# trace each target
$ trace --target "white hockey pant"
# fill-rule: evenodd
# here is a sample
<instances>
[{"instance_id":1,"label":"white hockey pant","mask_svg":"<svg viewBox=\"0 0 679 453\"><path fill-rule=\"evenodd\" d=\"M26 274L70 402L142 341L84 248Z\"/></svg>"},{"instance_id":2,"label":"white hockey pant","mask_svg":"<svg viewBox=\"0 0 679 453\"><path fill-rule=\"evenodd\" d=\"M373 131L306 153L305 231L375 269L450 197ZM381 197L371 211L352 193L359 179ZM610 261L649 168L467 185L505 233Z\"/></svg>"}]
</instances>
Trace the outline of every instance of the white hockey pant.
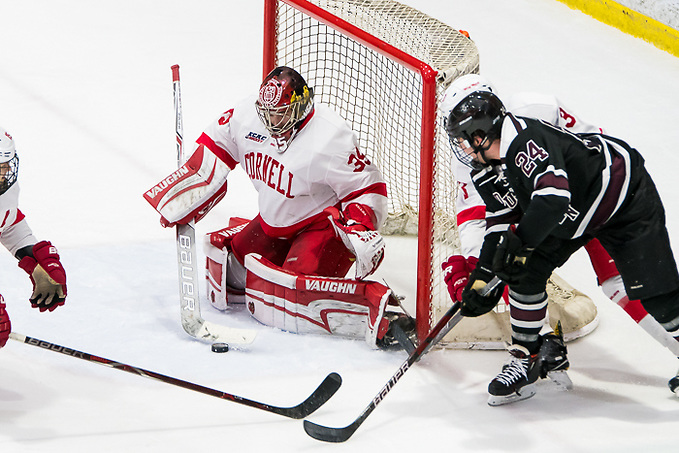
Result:
<instances>
[{"instance_id":1,"label":"white hockey pant","mask_svg":"<svg viewBox=\"0 0 679 453\"><path fill-rule=\"evenodd\" d=\"M372 347L376 347L376 340L384 335L388 327L388 322L384 315L386 306L392 294L389 288L377 282L337 278L300 275L281 269L255 253L245 256L245 266L247 270L247 280L245 298L248 309L252 316L263 324L294 333L305 334L330 334L357 339L363 339Z\"/></svg>"}]
</instances>

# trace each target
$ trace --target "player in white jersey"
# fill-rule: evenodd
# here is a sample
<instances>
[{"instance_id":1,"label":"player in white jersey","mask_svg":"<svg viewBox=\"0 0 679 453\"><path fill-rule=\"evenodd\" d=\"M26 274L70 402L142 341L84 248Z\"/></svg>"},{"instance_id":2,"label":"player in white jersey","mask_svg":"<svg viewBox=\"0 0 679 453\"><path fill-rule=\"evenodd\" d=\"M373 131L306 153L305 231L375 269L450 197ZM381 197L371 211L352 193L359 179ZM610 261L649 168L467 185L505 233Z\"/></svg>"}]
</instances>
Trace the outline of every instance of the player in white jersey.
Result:
<instances>
[{"instance_id":1,"label":"player in white jersey","mask_svg":"<svg viewBox=\"0 0 679 453\"><path fill-rule=\"evenodd\" d=\"M240 163L258 193L259 216L252 220L231 218L229 226L206 236L208 297L215 308L226 310L230 304L244 300L251 314L262 323L297 333L331 333L353 337L364 337L371 345L392 345L388 321L405 318L391 314L384 316L387 303L395 304L395 298L386 286L363 279L377 269L384 255L384 242L377 231L386 217L387 195L385 182L379 170L359 148L355 134L344 120L328 106L314 103L313 92L299 72L287 67L275 68L264 80L257 97L246 98L224 113L203 132L196 142L196 149L186 164L145 194L146 199L160 212L164 226L200 219L226 192L227 175ZM356 279L345 278L353 264Z\"/></svg>"},{"instance_id":2,"label":"player in white jersey","mask_svg":"<svg viewBox=\"0 0 679 453\"><path fill-rule=\"evenodd\" d=\"M18 207L19 186L17 181L19 161L13 138L7 131L0 127L0 243L14 256L19 259L19 267L27 272L33 285L33 292L30 298L31 305L43 312L47 310L52 311L57 307L63 305L67 294L66 275L55 247L48 241L38 241L33 234L23 214ZM11 331L11 324L3 297L0 294L0 348L5 345Z\"/></svg>"}]
</instances>

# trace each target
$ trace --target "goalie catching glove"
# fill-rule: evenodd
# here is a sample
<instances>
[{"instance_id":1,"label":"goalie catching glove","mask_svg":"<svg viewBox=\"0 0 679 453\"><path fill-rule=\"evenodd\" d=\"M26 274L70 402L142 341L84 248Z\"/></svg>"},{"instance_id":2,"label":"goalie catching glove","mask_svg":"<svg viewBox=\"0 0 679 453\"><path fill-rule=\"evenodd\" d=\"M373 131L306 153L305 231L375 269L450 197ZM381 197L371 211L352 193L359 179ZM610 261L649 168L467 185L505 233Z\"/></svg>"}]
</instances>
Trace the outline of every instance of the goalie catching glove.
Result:
<instances>
[{"instance_id":1,"label":"goalie catching glove","mask_svg":"<svg viewBox=\"0 0 679 453\"><path fill-rule=\"evenodd\" d=\"M38 308L42 312L47 310L52 311L59 306L64 305L67 294L66 277L65 271L61 263L57 249L48 241L41 241L32 246L32 251L27 255L21 258L18 265L22 269L28 274L33 285L33 292L30 298L30 301L33 308Z\"/></svg>"},{"instance_id":2,"label":"goalie catching glove","mask_svg":"<svg viewBox=\"0 0 679 453\"><path fill-rule=\"evenodd\" d=\"M376 271L384 257L385 242L379 232L375 231L370 216L366 211L367 207L355 203L349 205L344 214L334 207L328 207L323 211L327 214L336 233L343 243L354 255L356 259L356 279L363 279ZM353 216L363 217L363 223L345 215L346 211Z\"/></svg>"},{"instance_id":3,"label":"goalie catching glove","mask_svg":"<svg viewBox=\"0 0 679 453\"><path fill-rule=\"evenodd\" d=\"M171 227L177 224L188 224L193 220L198 221L204 217L226 194L227 176L230 171L228 166L202 145L200 145L184 165L161 181L145 193L144 197L161 215L161 226L166 227Z\"/></svg>"}]
</instances>

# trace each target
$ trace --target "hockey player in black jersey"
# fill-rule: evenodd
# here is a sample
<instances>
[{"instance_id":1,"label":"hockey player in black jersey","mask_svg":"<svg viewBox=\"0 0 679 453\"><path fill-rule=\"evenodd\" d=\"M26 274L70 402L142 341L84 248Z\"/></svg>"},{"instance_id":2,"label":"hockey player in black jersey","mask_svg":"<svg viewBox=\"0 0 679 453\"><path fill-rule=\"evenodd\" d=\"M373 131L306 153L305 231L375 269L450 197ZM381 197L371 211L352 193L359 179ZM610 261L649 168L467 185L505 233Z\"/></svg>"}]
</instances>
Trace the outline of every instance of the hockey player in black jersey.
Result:
<instances>
[{"instance_id":1,"label":"hockey player in black jersey","mask_svg":"<svg viewBox=\"0 0 679 453\"><path fill-rule=\"evenodd\" d=\"M592 239L597 238L614 260L623 279L629 297L639 299L648 312L679 342L679 276L665 225L665 213L660 197L639 153L622 140L601 134L573 134L544 122L512 115L493 92L473 91L456 105L445 120L445 127L457 157L472 168L472 179L486 206L487 229L479 260L462 295L462 315L479 316L493 309L501 296L504 284L485 297L476 292L496 275L508 286L512 326L511 359L489 386L489 404L496 405L528 398L535 394L534 383L540 375L539 351L541 340L539 332L543 325L547 309L546 282L554 269L564 264L574 252ZM679 387L679 376L669 381L673 391Z\"/></svg>"}]
</instances>

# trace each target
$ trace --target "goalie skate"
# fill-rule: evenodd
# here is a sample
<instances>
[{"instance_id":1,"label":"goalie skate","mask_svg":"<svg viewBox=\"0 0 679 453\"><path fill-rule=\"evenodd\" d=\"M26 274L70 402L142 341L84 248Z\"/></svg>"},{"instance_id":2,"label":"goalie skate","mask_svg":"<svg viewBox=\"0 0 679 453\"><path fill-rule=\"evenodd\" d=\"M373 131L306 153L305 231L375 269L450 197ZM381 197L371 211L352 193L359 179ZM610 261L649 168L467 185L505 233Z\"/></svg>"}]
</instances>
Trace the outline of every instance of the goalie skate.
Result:
<instances>
[{"instance_id":1,"label":"goalie skate","mask_svg":"<svg viewBox=\"0 0 679 453\"><path fill-rule=\"evenodd\" d=\"M574 288L554 272L547 285L549 324L552 330L556 328L557 323L561 323L564 340L568 342L586 335L593 331L598 325L599 321L597 309L590 297ZM443 340L443 347L466 349L504 349L506 344L511 343L511 333L509 308L503 298L494 310L482 316L473 318L464 318Z\"/></svg>"}]
</instances>

